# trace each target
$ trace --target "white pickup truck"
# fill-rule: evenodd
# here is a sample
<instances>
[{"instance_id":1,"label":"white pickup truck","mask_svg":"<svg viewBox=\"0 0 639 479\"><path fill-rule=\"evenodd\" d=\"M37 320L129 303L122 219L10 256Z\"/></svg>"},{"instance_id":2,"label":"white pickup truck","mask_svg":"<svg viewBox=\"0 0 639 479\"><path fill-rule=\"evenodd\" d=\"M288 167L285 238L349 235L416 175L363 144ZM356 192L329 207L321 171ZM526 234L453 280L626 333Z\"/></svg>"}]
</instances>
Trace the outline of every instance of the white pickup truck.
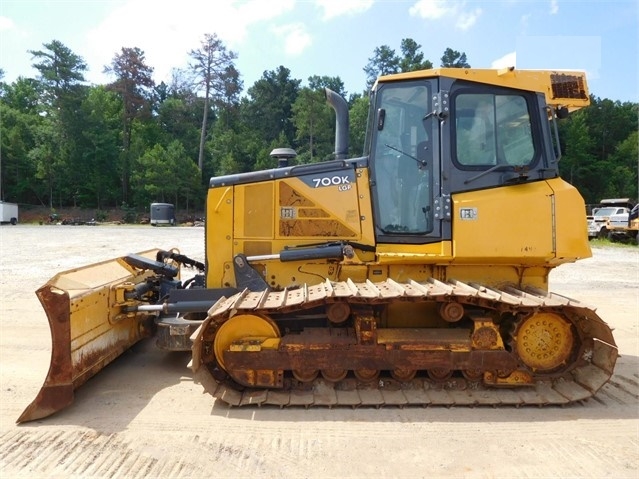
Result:
<instances>
[{"instance_id":1,"label":"white pickup truck","mask_svg":"<svg viewBox=\"0 0 639 479\"><path fill-rule=\"evenodd\" d=\"M601 206L592 210L592 215L587 216L588 222L588 235L589 239L598 238L607 238L609 231L608 226L611 217L619 218L620 216L625 215L625 223L627 224L628 217L630 210L628 207L616 206L607 206L603 205L603 202L608 200L602 200L602 206Z\"/></svg>"}]
</instances>

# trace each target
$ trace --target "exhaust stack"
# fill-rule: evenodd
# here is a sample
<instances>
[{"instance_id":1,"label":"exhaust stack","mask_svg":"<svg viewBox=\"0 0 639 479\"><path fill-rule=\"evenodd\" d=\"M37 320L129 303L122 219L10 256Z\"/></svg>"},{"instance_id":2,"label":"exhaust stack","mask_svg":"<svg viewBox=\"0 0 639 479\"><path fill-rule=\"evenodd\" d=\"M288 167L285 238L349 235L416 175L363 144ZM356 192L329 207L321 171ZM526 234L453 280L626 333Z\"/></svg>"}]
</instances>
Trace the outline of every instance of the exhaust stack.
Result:
<instances>
[{"instance_id":1,"label":"exhaust stack","mask_svg":"<svg viewBox=\"0 0 639 479\"><path fill-rule=\"evenodd\" d=\"M335 154L335 159L340 160L346 159L348 155L349 137L349 115L347 103L339 94L325 87L325 94L327 102L336 112Z\"/></svg>"}]
</instances>

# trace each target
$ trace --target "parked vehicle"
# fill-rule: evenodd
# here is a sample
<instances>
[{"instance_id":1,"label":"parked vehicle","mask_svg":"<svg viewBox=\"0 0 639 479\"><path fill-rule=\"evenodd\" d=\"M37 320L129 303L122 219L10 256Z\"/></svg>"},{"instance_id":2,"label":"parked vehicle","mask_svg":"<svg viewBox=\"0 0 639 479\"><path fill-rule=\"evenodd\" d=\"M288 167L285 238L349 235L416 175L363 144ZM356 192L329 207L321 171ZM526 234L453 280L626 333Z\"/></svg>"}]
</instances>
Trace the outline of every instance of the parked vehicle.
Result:
<instances>
[{"instance_id":1,"label":"parked vehicle","mask_svg":"<svg viewBox=\"0 0 639 479\"><path fill-rule=\"evenodd\" d=\"M13 203L8 203L0 200L0 223L4 224L9 223L12 225L16 225L18 222L18 205Z\"/></svg>"},{"instance_id":2,"label":"parked vehicle","mask_svg":"<svg viewBox=\"0 0 639 479\"><path fill-rule=\"evenodd\" d=\"M176 225L175 214L175 209L173 204L163 203L152 203L150 209L150 223L152 226L163 225Z\"/></svg>"},{"instance_id":3,"label":"parked vehicle","mask_svg":"<svg viewBox=\"0 0 639 479\"><path fill-rule=\"evenodd\" d=\"M619 218L619 215L628 215L631 209L634 205L632 201L628 198L618 198L616 199L601 199L599 207L592 209L592 214L587 216L588 224L588 235L589 239L598 238L607 238L609 231L609 221L611 217Z\"/></svg>"},{"instance_id":4,"label":"parked vehicle","mask_svg":"<svg viewBox=\"0 0 639 479\"><path fill-rule=\"evenodd\" d=\"M637 243L639 239L638 233L639 231L639 204L634 206L630 213L625 213L613 215L610 218L607 225L608 233L608 237L611 241L632 242Z\"/></svg>"}]
</instances>

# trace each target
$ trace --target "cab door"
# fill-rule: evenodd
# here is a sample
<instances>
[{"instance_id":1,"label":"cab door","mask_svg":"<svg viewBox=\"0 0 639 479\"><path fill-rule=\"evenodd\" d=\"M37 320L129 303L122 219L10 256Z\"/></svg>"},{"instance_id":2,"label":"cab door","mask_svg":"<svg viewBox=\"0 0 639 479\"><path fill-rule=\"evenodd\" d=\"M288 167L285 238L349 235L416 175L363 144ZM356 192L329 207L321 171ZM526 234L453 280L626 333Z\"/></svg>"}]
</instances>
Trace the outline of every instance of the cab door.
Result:
<instances>
[{"instance_id":1,"label":"cab door","mask_svg":"<svg viewBox=\"0 0 639 479\"><path fill-rule=\"evenodd\" d=\"M380 83L375 91L371 107L371 148L370 155L371 183L375 220L375 234L377 243L400 243L421 244L441 241L443 225L439 145L439 122L433 115L433 94L436 90L436 79L398 82Z\"/></svg>"}]
</instances>

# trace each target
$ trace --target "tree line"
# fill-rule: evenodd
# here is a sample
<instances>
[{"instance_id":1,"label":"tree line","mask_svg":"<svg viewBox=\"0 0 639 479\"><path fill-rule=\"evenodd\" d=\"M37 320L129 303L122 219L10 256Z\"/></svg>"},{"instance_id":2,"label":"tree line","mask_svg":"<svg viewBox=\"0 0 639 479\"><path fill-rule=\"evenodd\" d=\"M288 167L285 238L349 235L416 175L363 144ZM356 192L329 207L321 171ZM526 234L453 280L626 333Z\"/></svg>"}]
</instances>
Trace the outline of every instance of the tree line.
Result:
<instances>
[{"instance_id":1,"label":"tree line","mask_svg":"<svg viewBox=\"0 0 639 479\"><path fill-rule=\"evenodd\" d=\"M72 206L101 209L119 207L143 209L155 201L175 203L176 208L202 210L209 177L276 167L276 162L269 154L275 148L287 146L297 150L296 163L309 163L331 159L334 145L334 115L322 96L326 86L346 98L350 113L350 155L362 154L368 109L367 91L378 75L432 68L434 63L425 58L420 45L411 38L401 40L399 53L387 45L376 47L364 68L367 81L360 92L347 92L340 77L312 75L305 86L284 65L266 72L246 91L234 61L238 57L214 34L206 34L198 47L189 52L189 67L173 70L171 80L156 85L142 49L123 47L103 70L113 80L105 85L87 85L84 75L88 67L82 58L56 39L29 53L38 76L34 78L20 77L10 84L0 80L0 191L2 200L52 208ZM637 196L637 105L592 97L592 106L577 112L561 124L564 158L560 164L563 176L580 189L589 203L605 196ZM465 53L447 48L439 61L442 67L470 68Z\"/></svg>"}]
</instances>

